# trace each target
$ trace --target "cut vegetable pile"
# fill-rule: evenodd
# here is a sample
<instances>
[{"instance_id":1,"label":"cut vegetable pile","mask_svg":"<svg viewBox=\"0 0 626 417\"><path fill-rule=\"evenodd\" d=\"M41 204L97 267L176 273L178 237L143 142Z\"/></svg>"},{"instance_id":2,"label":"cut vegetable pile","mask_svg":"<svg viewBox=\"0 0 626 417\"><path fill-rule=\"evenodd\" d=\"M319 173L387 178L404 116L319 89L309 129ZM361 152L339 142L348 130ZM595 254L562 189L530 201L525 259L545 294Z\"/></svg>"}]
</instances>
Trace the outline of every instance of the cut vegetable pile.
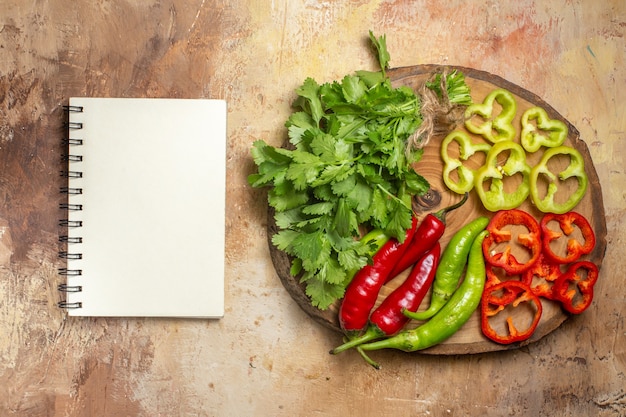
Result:
<instances>
[{"instance_id":1,"label":"cut vegetable pile","mask_svg":"<svg viewBox=\"0 0 626 417\"><path fill-rule=\"evenodd\" d=\"M296 90L295 111L286 122L289 144L277 148L258 139L251 150L258 171L247 178L253 187L266 187L278 230L271 242L291 258L291 274L304 284L311 304L323 311L335 303L339 306L339 322L346 340L330 353L337 354L355 348L369 364L379 367L365 352L388 348L409 351L426 349L447 340L475 314L479 314L483 336L497 344L521 343L530 338L541 320L544 302L558 303L567 312L578 315L591 305L599 267L587 258L595 246L595 236L587 218L574 210L587 191L588 182L583 158L577 150L565 144L569 130L563 121L550 118L544 108L535 106L518 115L518 104L513 94L502 87L493 90L480 102L474 103L462 72L434 73L424 85L429 99L405 86L393 87L386 73L390 59L384 36L377 38L370 31L370 38L381 67L380 71L358 71L338 81L320 84L309 78ZM458 203L422 218L412 211L412 199L429 191L429 182L414 169L423 154L422 146L438 146L443 168L441 176L450 193L459 194ZM442 140L427 145L432 117L424 111L424 101L433 99L442 109L463 108L460 126L444 134ZM440 240L446 227L445 215L464 204L473 193L491 215L467 219L444 247ZM408 269L407 277L377 305L382 286ZM537 219L519 207L528 200L544 215ZM527 156L532 155L539 162L531 166Z\"/></svg>"}]
</instances>

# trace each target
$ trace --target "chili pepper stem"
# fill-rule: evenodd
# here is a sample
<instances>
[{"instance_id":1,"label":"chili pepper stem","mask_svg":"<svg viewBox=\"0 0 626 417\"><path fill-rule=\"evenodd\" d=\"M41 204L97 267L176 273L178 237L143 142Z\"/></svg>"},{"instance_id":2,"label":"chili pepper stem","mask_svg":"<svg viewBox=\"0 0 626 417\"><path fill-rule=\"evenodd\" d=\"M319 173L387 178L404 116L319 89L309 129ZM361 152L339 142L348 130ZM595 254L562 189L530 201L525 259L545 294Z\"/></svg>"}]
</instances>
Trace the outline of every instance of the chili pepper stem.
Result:
<instances>
[{"instance_id":1,"label":"chili pepper stem","mask_svg":"<svg viewBox=\"0 0 626 417\"><path fill-rule=\"evenodd\" d=\"M357 346L356 348L359 353L366 362L377 370L381 369L380 368L380 365L376 362L371 359L364 351L360 346Z\"/></svg>"},{"instance_id":2,"label":"chili pepper stem","mask_svg":"<svg viewBox=\"0 0 626 417\"><path fill-rule=\"evenodd\" d=\"M428 309L423 311L417 312L413 312L406 310L402 311L404 315L411 320L424 321L429 319L441 309L446 303L450 297L450 295L442 293L440 298L433 299L430 304Z\"/></svg>"},{"instance_id":3,"label":"chili pepper stem","mask_svg":"<svg viewBox=\"0 0 626 417\"><path fill-rule=\"evenodd\" d=\"M332 354L337 354L347 350L351 348L356 347L364 343L383 337L384 333L376 326L369 326L365 333L357 337L349 338L348 341L337 347L333 349L328 353Z\"/></svg>"},{"instance_id":4,"label":"chili pepper stem","mask_svg":"<svg viewBox=\"0 0 626 417\"><path fill-rule=\"evenodd\" d=\"M402 332L392 337L376 341L358 346L362 351L368 350L395 349L410 352L414 350L412 346L419 346L419 335L415 332Z\"/></svg>"},{"instance_id":5,"label":"chili pepper stem","mask_svg":"<svg viewBox=\"0 0 626 417\"><path fill-rule=\"evenodd\" d=\"M437 218L444 223L445 223L445 217L447 213L456 209L460 207L467 201L469 193L465 191L463 198L458 202L450 206L444 208L432 214Z\"/></svg>"}]
</instances>

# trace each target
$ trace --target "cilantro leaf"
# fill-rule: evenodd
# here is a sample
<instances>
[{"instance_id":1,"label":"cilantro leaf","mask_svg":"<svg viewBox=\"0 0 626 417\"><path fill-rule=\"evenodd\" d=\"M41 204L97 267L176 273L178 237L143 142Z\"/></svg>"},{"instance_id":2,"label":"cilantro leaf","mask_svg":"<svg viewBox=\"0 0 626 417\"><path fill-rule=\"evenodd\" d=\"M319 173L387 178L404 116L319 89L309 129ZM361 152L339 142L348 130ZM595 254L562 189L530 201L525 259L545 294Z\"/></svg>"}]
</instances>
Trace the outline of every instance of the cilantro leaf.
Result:
<instances>
[{"instance_id":1,"label":"cilantro leaf","mask_svg":"<svg viewBox=\"0 0 626 417\"><path fill-rule=\"evenodd\" d=\"M319 123L323 115L323 110L320 98L319 97L319 84L313 79L309 77L304 82L302 86L295 90L299 97L295 102L294 106L303 108L301 109L310 114L313 120L317 123Z\"/></svg>"},{"instance_id":2,"label":"cilantro leaf","mask_svg":"<svg viewBox=\"0 0 626 417\"><path fill-rule=\"evenodd\" d=\"M364 96L366 92L366 87L362 80L357 76L345 76L342 81L342 87L344 98L347 103L358 103Z\"/></svg>"},{"instance_id":3,"label":"cilantro leaf","mask_svg":"<svg viewBox=\"0 0 626 417\"><path fill-rule=\"evenodd\" d=\"M309 195L304 191L296 190L291 182L285 181L276 185L268 191L268 201L269 205L279 212L291 209L309 203Z\"/></svg>"},{"instance_id":4,"label":"cilantro leaf","mask_svg":"<svg viewBox=\"0 0 626 417\"><path fill-rule=\"evenodd\" d=\"M346 194L346 198L349 202L351 207L352 207L358 212L362 212L366 210L369 206L371 200L372 190L368 184L364 181L362 177L357 177L354 187Z\"/></svg>"},{"instance_id":5,"label":"cilantro leaf","mask_svg":"<svg viewBox=\"0 0 626 417\"><path fill-rule=\"evenodd\" d=\"M390 230L395 236L399 236L399 241L403 241L405 232L411 225L412 219L412 214L410 210L403 204L395 200L390 200L391 210L390 208L389 222L387 225L386 229Z\"/></svg>"},{"instance_id":6,"label":"cilantro leaf","mask_svg":"<svg viewBox=\"0 0 626 417\"><path fill-rule=\"evenodd\" d=\"M386 36L384 35L378 38L375 37L372 31L369 32L370 39L376 49L378 54L378 58L383 74L385 73L385 70L389 67L390 55L387 50L386 45Z\"/></svg>"},{"instance_id":7,"label":"cilantro leaf","mask_svg":"<svg viewBox=\"0 0 626 417\"><path fill-rule=\"evenodd\" d=\"M308 184L315 180L323 166L322 162L318 156L310 153L295 150L293 153L293 160L287 169L286 177L294 182L294 187L298 190L306 189Z\"/></svg>"},{"instance_id":8,"label":"cilantro leaf","mask_svg":"<svg viewBox=\"0 0 626 417\"><path fill-rule=\"evenodd\" d=\"M357 236L359 229L356 214L351 208L345 198L340 198L338 202L333 225L338 234L342 236Z\"/></svg>"},{"instance_id":9,"label":"cilantro leaf","mask_svg":"<svg viewBox=\"0 0 626 417\"><path fill-rule=\"evenodd\" d=\"M330 214L334 208L334 204L330 202L319 202L303 207L302 212L306 214L315 215L323 215Z\"/></svg>"},{"instance_id":10,"label":"cilantro leaf","mask_svg":"<svg viewBox=\"0 0 626 417\"><path fill-rule=\"evenodd\" d=\"M312 305L322 310L326 309L338 299L342 298L345 292L345 283L333 284L323 280L312 279L307 281L305 292L311 299Z\"/></svg>"}]
</instances>

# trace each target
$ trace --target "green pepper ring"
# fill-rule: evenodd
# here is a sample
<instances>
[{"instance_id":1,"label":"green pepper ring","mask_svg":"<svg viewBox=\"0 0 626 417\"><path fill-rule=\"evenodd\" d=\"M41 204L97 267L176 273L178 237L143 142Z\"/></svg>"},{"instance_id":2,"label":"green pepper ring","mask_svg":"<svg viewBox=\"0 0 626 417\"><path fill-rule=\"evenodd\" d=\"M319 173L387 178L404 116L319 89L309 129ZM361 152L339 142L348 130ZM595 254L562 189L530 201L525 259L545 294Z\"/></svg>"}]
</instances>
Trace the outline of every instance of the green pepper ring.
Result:
<instances>
[{"instance_id":1,"label":"green pepper ring","mask_svg":"<svg viewBox=\"0 0 626 417\"><path fill-rule=\"evenodd\" d=\"M486 210L494 211L510 209L516 208L526 200L530 192L530 187L529 182L531 169L526 160L526 154L522 146L515 142L511 141L504 141L494 144L488 154L484 165L476 171L475 178L475 189ZM522 174L522 181L514 192L504 192L504 177L512 177L517 174ZM498 160L498 155L510 152L508 157L504 165L499 165ZM491 181L490 190L484 190L483 183Z\"/></svg>"},{"instance_id":2,"label":"green pepper ring","mask_svg":"<svg viewBox=\"0 0 626 417\"><path fill-rule=\"evenodd\" d=\"M473 143L467 133L458 130L450 133L442 142L440 151L443 162L444 160L443 178L444 182L452 192L460 194L470 191L474 186L475 173L477 169L473 170L464 165L463 162L469 160L474 154L482 152L486 155L491 148L491 145L487 143ZM456 142L459 147L459 154L458 158L451 158L448 152L448 147L452 142ZM457 171L458 180L454 181L450 174Z\"/></svg>"},{"instance_id":3,"label":"green pepper ring","mask_svg":"<svg viewBox=\"0 0 626 417\"><path fill-rule=\"evenodd\" d=\"M543 146L548 147L552 147L561 146L567 138L568 132L568 128L566 124L557 119L550 119L546 111L542 107L536 106L525 111L522 116L521 122L522 126L522 130L520 134L520 142L526 151L531 152L535 152ZM531 123L532 119L536 121L536 127ZM543 132L545 136L540 133Z\"/></svg>"},{"instance_id":4,"label":"green pepper ring","mask_svg":"<svg viewBox=\"0 0 626 417\"><path fill-rule=\"evenodd\" d=\"M467 130L475 134L481 135L487 140L492 143L496 143L513 139L517 133L512 123L517 111L517 103L511 92L503 88L499 88L494 90L486 97L482 103L474 103L467 107L465 111L465 126ZM502 108L500 113L496 116L492 116L494 105L496 101ZM472 122L472 118L476 114L484 120L483 124L477 125Z\"/></svg>"},{"instance_id":5,"label":"green pepper ring","mask_svg":"<svg viewBox=\"0 0 626 417\"><path fill-rule=\"evenodd\" d=\"M588 184L588 178L585 171L584 161L582 155L575 149L569 146L564 145L548 149L543 155L539 163L532 168L530 174L530 195L535 206L542 212L551 213L562 214L572 210L580 201L584 196L586 192ZM557 182L566 180L570 178L578 178L578 188L569 196L568 200L563 203L555 203L554 198L558 190ZM548 162L554 157L560 155L570 155L570 162L567 168L556 174L550 171L548 167ZM550 179L545 196L542 198L539 193L538 182L541 175Z\"/></svg>"}]
</instances>

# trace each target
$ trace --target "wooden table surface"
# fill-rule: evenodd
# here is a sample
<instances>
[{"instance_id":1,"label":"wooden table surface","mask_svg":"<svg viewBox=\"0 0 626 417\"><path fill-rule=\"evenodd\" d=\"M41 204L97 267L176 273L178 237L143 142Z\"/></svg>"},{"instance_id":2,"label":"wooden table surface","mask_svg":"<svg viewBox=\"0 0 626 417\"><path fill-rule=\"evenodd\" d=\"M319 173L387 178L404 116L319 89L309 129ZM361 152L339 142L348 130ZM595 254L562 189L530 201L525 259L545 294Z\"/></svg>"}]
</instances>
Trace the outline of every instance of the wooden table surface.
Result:
<instances>
[{"instance_id":1,"label":"wooden table surface","mask_svg":"<svg viewBox=\"0 0 626 417\"><path fill-rule=\"evenodd\" d=\"M626 416L625 258L626 144L626 3L622 0L521 0L510 2L469 0L433 1L349 1L169 0L133 2L111 0L43 1L4 0L0 5L0 386L0 416L19 416L423 416L475 415ZM323 83L360 69L377 69L367 42L368 29L386 36L392 66L447 64L471 67L497 74L539 95L577 127L588 146L601 181L608 230L607 249L593 306L538 342L518 350L462 356L433 356L385 352L376 355L384 367L376 372L354 354L331 357L327 351L339 342L336 334L312 322L283 289L269 259L265 192L249 188L245 179L254 169L249 150L254 139L281 144L294 90L308 75ZM63 113L61 107L74 95L140 97L223 98L228 101L226 313L222 320L110 319L69 319L57 306L58 195Z\"/></svg>"}]
</instances>

